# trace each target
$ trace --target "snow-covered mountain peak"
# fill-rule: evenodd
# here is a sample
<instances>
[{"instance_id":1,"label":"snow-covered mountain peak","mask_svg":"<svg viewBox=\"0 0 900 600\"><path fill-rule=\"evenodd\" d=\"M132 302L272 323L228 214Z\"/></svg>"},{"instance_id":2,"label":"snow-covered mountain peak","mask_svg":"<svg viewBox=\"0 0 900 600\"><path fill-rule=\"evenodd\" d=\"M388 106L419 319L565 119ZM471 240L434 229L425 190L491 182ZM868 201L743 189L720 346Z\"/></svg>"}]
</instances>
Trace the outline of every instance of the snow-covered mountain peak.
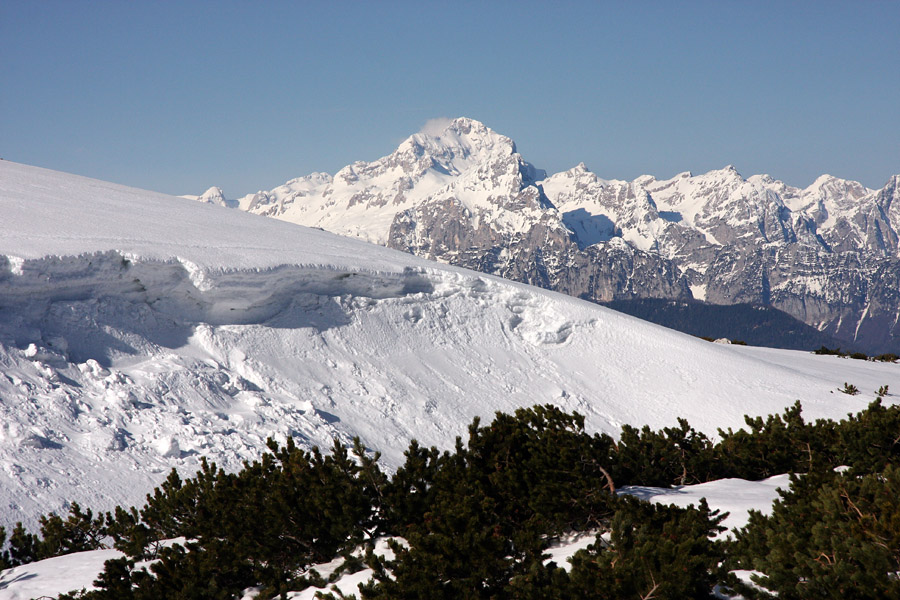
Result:
<instances>
[{"instance_id":1,"label":"snow-covered mountain peak","mask_svg":"<svg viewBox=\"0 0 900 600\"><path fill-rule=\"evenodd\" d=\"M656 204L644 186L651 180L628 182L620 180L605 180L584 168L582 164L567 171L553 175L541 182L541 187L562 215L564 223L576 235L581 247L611 242L620 237L640 250L655 252L657 237L665 227L665 223L660 222ZM617 241L612 247L621 248Z\"/></svg>"},{"instance_id":2,"label":"snow-covered mountain peak","mask_svg":"<svg viewBox=\"0 0 900 600\"><path fill-rule=\"evenodd\" d=\"M553 174L539 183L546 189L561 186L568 186L585 187L597 183L602 184L607 183L597 175L588 169L583 162L567 170Z\"/></svg>"},{"instance_id":3,"label":"snow-covered mountain peak","mask_svg":"<svg viewBox=\"0 0 900 600\"><path fill-rule=\"evenodd\" d=\"M822 174L811 185L801 190L796 190L796 194L785 198L785 202L792 211L808 215L817 225L820 229L827 230L834 226L838 219L866 204L862 199L873 192L858 182L839 178L828 174Z\"/></svg>"},{"instance_id":4,"label":"snow-covered mountain peak","mask_svg":"<svg viewBox=\"0 0 900 600\"><path fill-rule=\"evenodd\" d=\"M767 174L757 174L749 176L746 180L751 183L758 185L764 185L768 186L777 185L783 185L783 182L774 179L771 175Z\"/></svg>"},{"instance_id":5,"label":"snow-covered mountain peak","mask_svg":"<svg viewBox=\"0 0 900 600\"><path fill-rule=\"evenodd\" d=\"M403 141L393 153L371 162L358 161L339 170L332 179L323 173L296 179L268 192L260 192L239 200L240 207L251 212L317 227L381 244L386 244L396 215L432 204L457 203L474 221L479 221L481 213L497 216L498 226L505 229L525 219L540 219L544 211L551 208L535 182L546 175L521 157L511 139L495 132L479 121L463 118L430 121L422 130Z\"/></svg>"},{"instance_id":6,"label":"snow-covered mountain peak","mask_svg":"<svg viewBox=\"0 0 900 600\"><path fill-rule=\"evenodd\" d=\"M322 185L331 183L333 180L333 176L328 173L322 172L314 172L308 175L290 180L285 184L289 186L296 185Z\"/></svg>"},{"instance_id":7,"label":"snow-covered mountain peak","mask_svg":"<svg viewBox=\"0 0 900 600\"><path fill-rule=\"evenodd\" d=\"M827 174L823 174L816 179L813 183L802 191L803 197L813 197L824 200L835 198L842 198L848 196L850 200L857 200L866 195L872 191L865 187L859 182L843 179Z\"/></svg>"},{"instance_id":8,"label":"snow-covered mountain peak","mask_svg":"<svg viewBox=\"0 0 900 600\"><path fill-rule=\"evenodd\" d=\"M816 180L806 189L820 189L825 186L828 185L838 179L835 176L825 173L816 178Z\"/></svg>"},{"instance_id":9,"label":"snow-covered mountain peak","mask_svg":"<svg viewBox=\"0 0 900 600\"><path fill-rule=\"evenodd\" d=\"M462 117L449 121L443 129L429 128L407 138L391 156L427 156L436 160L439 167L451 167L457 174L473 162L482 162L492 156L508 156L516 153L516 147L511 139L495 132L480 122L469 118ZM466 162L462 165L453 164L453 160Z\"/></svg>"},{"instance_id":10,"label":"snow-covered mountain peak","mask_svg":"<svg viewBox=\"0 0 900 600\"><path fill-rule=\"evenodd\" d=\"M894 231L900 231L900 175L894 175L888 180L883 188L875 194L875 201L877 206L883 211L887 213Z\"/></svg>"},{"instance_id":11,"label":"snow-covered mountain peak","mask_svg":"<svg viewBox=\"0 0 900 600\"><path fill-rule=\"evenodd\" d=\"M891 195L896 196L900 193L900 174L891 176L881 190L884 192Z\"/></svg>"},{"instance_id":12,"label":"snow-covered mountain peak","mask_svg":"<svg viewBox=\"0 0 900 600\"><path fill-rule=\"evenodd\" d=\"M222 189L216 186L212 186L197 198L197 201L205 203L231 207L235 204L226 199Z\"/></svg>"},{"instance_id":13,"label":"snow-covered mountain peak","mask_svg":"<svg viewBox=\"0 0 900 600\"><path fill-rule=\"evenodd\" d=\"M618 185L627 183L621 180L607 180L602 178L589 169L584 162L580 162L575 166L567 170L548 176L544 175L545 179L541 182L541 186L547 186L548 184L552 187L561 185L567 181L580 188L586 188L592 185L599 185L601 188L609 185Z\"/></svg>"},{"instance_id":14,"label":"snow-covered mountain peak","mask_svg":"<svg viewBox=\"0 0 900 600\"><path fill-rule=\"evenodd\" d=\"M496 148L508 149L516 153L515 143L509 138L494 131L481 122L470 118L461 117L452 120L444 130L432 138L446 145L465 147L481 150L488 149L492 150ZM428 134L419 133L415 136L424 136Z\"/></svg>"},{"instance_id":15,"label":"snow-covered mountain peak","mask_svg":"<svg viewBox=\"0 0 900 600\"><path fill-rule=\"evenodd\" d=\"M712 170L702 175L694 177L706 185L726 183L731 184L738 182L743 183L745 180L734 165L728 164L724 168Z\"/></svg>"},{"instance_id":16,"label":"snow-covered mountain peak","mask_svg":"<svg viewBox=\"0 0 900 600\"><path fill-rule=\"evenodd\" d=\"M198 200L200 200L208 202L208 201L220 198L224 198L224 193L222 189L217 186L212 186L199 196Z\"/></svg>"}]
</instances>

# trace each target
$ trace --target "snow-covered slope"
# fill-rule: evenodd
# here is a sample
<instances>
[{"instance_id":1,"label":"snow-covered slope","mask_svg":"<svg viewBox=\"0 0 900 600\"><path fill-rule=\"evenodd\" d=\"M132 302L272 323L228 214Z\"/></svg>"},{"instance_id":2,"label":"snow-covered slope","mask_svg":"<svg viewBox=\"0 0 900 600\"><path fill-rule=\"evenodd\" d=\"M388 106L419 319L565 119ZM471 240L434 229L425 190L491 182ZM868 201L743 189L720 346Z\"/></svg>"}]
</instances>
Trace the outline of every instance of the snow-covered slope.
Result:
<instances>
[{"instance_id":1,"label":"snow-covered slope","mask_svg":"<svg viewBox=\"0 0 900 600\"><path fill-rule=\"evenodd\" d=\"M769 414L801 399L811 417L839 416L866 406L878 385L900 389L897 366L779 351L709 344L566 296L424 260L375 245L211 205L26 166L0 161L0 450L0 524L29 521L74 499L95 509L136 502L174 466L190 474L203 455L232 470L257 455L267 436L294 436L300 445L330 445L332 437L360 436L370 449L382 451L387 466L398 466L410 438L448 448L474 416L548 401L586 415L589 429L615 433L622 423L668 426L680 415L705 432L742 425L742 414ZM847 380L864 392L855 398L835 392Z\"/></svg>"}]
</instances>

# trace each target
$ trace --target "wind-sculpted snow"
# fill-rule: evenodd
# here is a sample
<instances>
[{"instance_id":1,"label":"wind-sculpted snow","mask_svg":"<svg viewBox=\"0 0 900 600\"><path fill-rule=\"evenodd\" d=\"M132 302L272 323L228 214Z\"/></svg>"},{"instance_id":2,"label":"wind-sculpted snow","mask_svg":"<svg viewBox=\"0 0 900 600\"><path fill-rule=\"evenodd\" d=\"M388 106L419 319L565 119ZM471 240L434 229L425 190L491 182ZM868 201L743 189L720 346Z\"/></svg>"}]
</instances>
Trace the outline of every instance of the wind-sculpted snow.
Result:
<instances>
[{"instance_id":1,"label":"wind-sculpted snow","mask_svg":"<svg viewBox=\"0 0 900 600\"><path fill-rule=\"evenodd\" d=\"M801 399L810 417L839 416L864 407L881 384L900 389L896 366L786 352L710 344L566 296L427 261L378 246L227 209L0 161L0 419L0 523L31 522L48 510L64 511L68 501L97 509L139 502L174 466L189 476L204 456L230 470L259 456L267 437L326 447L358 435L369 449L382 452L388 469L399 465L411 439L449 449L473 418L547 402L585 415L588 429L616 434L622 423L668 427L680 416L711 435L719 427L740 427L743 414L770 414ZM835 392L847 380L864 392L855 398Z\"/></svg>"},{"instance_id":2,"label":"wind-sculpted snow","mask_svg":"<svg viewBox=\"0 0 900 600\"><path fill-rule=\"evenodd\" d=\"M219 325L265 322L286 309L300 298L311 296L355 296L380 299L433 291L432 281L421 271L410 268L398 273L378 273L334 268L287 265L255 270L209 272L187 261L176 259L168 261L129 259L115 251L68 257L49 257L41 259L16 261L14 267L7 258L8 270L0 273L0 309L38 318L52 306L100 298L116 300L146 306L165 318L190 322L202 322Z\"/></svg>"}]
</instances>

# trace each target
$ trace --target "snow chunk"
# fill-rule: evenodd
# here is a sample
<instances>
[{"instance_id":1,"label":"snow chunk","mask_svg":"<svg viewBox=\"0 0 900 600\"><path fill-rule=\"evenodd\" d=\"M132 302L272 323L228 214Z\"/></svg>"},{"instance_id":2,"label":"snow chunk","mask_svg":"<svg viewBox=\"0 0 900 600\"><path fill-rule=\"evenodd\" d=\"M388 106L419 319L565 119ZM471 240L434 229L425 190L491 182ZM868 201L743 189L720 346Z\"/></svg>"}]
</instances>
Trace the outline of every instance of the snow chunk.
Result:
<instances>
[{"instance_id":1,"label":"snow chunk","mask_svg":"<svg viewBox=\"0 0 900 600\"><path fill-rule=\"evenodd\" d=\"M172 436L166 436L157 440L154 444L155 448L160 455L166 457L179 457L181 454L181 450L178 442L176 438Z\"/></svg>"},{"instance_id":2,"label":"snow chunk","mask_svg":"<svg viewBox=\"0 0 900 600\"><path fill-rule=\"evenodd\" d=\"M691 291L694 298L702 301L706 299L707 285L705 284L694 284L689 286Z\"/></svg>"},{"instance_id":3,"label":"snow chunk","mask_svg":"<svg viewBox=\"0 0 900 600\"><path fill-rule=\"evenodd\" d=\"M9 270L12 275L19 276L23 275L24 273L23 269L25 261L23 258L16 256L7 256L7 261L9 265Z\"/></svg>"}]
</instances>

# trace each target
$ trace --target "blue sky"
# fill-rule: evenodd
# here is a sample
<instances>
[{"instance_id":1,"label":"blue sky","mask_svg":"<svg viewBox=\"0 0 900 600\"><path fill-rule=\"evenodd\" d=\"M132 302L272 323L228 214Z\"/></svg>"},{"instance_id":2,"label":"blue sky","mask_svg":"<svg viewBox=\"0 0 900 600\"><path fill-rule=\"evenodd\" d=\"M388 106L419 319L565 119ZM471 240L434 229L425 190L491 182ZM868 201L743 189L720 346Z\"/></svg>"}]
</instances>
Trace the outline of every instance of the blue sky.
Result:
<instances>
[{"instance_id":1,"label":"blue sky","mask_svg":"<svg viewBox=\"0 0 900 600\"><path fill-rule=\"evenodd\" d=\"M0 158L171 193L199 193L215 183L232 198L319 170L332 173L354 160L373 160L388 153L431 118L469 116L514 139L525 159L553 173L583 162L602 177L630 179L647 172L665 178L687 170L699 173L733 163L744 176L765 172L792 185L807 186L822 172L880 187L900 166L900 2L229 2L137 2L0 0Z\"/></svg>"}]
</instances>

